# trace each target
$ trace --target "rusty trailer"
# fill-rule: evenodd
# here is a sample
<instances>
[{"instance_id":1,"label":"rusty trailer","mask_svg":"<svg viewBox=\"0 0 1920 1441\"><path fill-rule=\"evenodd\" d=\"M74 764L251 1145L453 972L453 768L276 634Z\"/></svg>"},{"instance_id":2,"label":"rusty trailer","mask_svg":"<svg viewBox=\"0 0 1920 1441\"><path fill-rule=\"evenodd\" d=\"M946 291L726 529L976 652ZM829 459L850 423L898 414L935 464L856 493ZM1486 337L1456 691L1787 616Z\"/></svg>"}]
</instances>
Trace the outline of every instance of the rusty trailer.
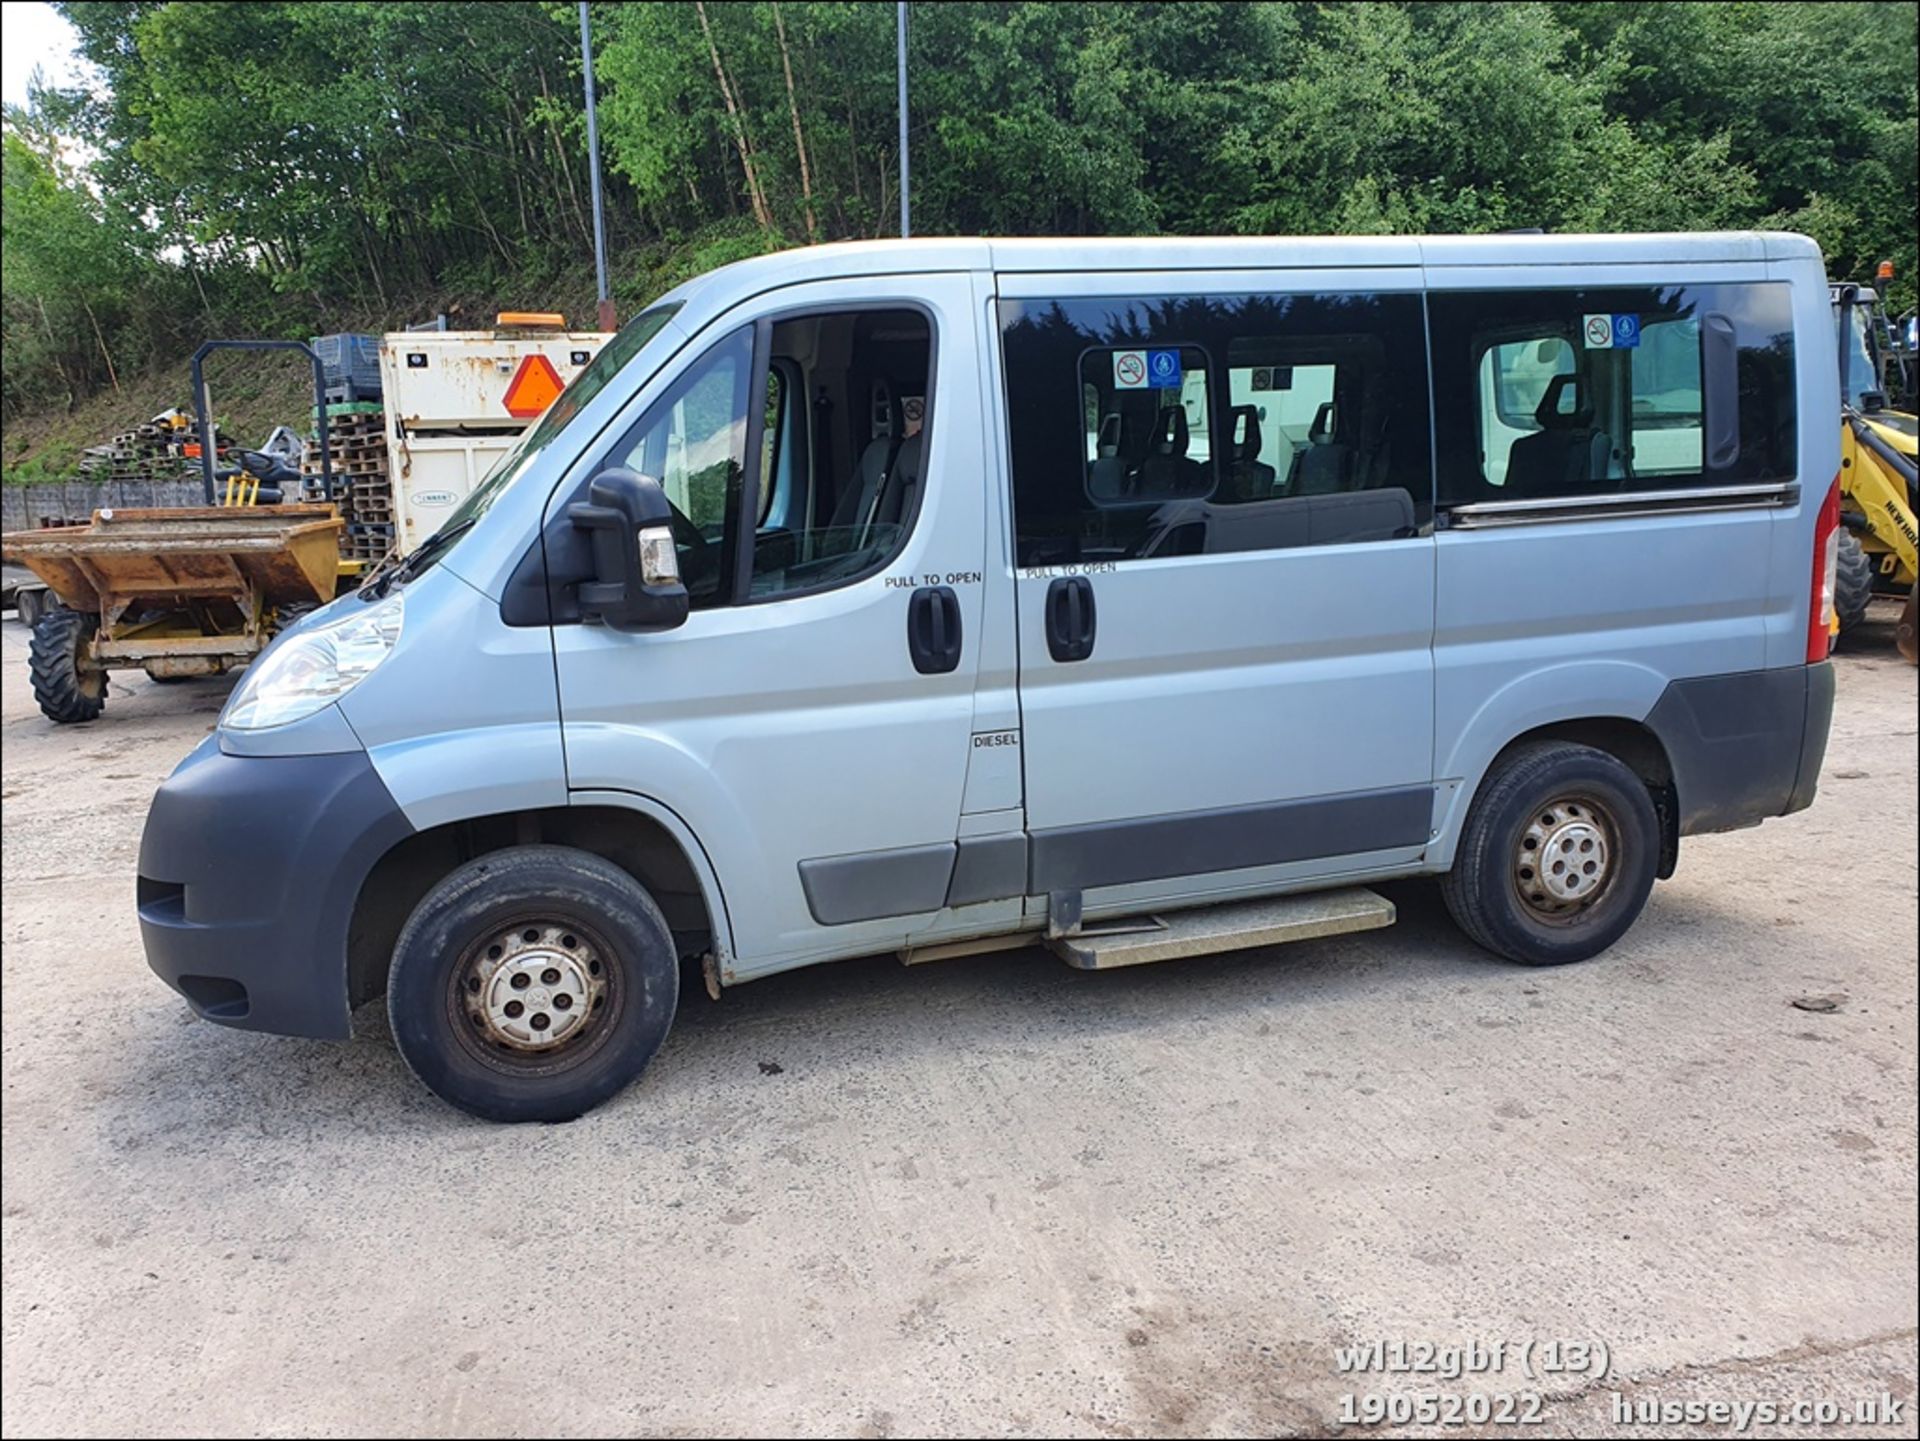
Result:
<instances>
[{"instance_id":1,"label":"rusty trailer","mask_svg":"<svg viewBox=\"0 0 1920 1441\"><path fill-rule=\"evenodd\" d=\"M32 665L35 696L48 718L64 724L95 719L104 709L108 671L137 668L160 680L218 674L254 658L290 617L333 598L338 576L338 535L343 523L329 504L97 511L88 525L18 532L0 538L5 560L25 565L55 593L62 605L45 613L34 627Z\"/></svg>"}]
</instances>

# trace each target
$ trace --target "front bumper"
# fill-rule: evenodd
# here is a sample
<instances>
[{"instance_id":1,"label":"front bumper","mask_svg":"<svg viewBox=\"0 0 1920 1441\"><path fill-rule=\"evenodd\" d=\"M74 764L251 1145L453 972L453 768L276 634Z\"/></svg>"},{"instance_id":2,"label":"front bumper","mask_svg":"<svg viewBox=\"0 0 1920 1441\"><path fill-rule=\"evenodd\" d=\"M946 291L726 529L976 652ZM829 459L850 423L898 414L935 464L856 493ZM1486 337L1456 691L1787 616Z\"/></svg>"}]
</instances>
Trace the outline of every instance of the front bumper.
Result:
<instances>
[{"instance_id":1,"label":"front bumper","mask_svg":"<svg viewBox=\"0 0 1920 1441\"><path fill-rule=\"evenodd\" d=\"M350 1035L347 954L348 927L363 883L381 855L414 832L363 752L285 757L227 755L211 736L188 756L156 793L147 818L138 865L138 914L149 966L205 1019L245 1029L335 1039Z\"/></svg>"}]
</instances>

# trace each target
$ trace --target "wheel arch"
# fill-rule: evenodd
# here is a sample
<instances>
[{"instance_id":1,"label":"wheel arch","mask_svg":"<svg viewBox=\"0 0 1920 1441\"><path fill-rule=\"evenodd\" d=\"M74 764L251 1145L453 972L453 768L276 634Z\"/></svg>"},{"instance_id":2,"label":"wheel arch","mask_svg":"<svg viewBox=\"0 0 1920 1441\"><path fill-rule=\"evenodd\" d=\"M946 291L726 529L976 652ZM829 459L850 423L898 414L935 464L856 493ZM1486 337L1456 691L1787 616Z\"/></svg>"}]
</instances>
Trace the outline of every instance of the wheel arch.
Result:
<instances>
[{"instance_id":1,"label":"wheel arch","mask_svg":"<svg viewBox=\"0 0 1920 1441\"><path fill-rule=\"evenodd\" d=\"M578 793L572 804L476 814L442 822L401 840L381 855L360 885L348 930L347 981L350 1004L355 1008L383 993L394 946L402 927L422 898L446 875L476 856L520 844L570 845L608 860L645 887L663 912L682 958L711 953L720 978L732 975L731 931L718 881L704 849L677 814L645 797L619 792Z\"/></svg>"},{"instance_id":2,"label":"wheel arch","mask_svg":"<svg viewBox=\"0 0 1920 1441\"><path fill-rule=\"evenodd\" d=\"M1498 764L1517 747L1545 739L1590 746L1616 757L1647 784L1661 825L1661 850L1657 875L1671 877L1678 858L1679 806L1674 767L1669 748L1646 719L1667 689L1667 679L1647 666L1615 661L1554 666L1535 672L1491 695L1463 728L1450 756L1442 758L1436 774L1458 778L1456 785L1442 788L1428 860L1434 870L1450 869L1468 810Z\"/></svg>"}]
</instances>

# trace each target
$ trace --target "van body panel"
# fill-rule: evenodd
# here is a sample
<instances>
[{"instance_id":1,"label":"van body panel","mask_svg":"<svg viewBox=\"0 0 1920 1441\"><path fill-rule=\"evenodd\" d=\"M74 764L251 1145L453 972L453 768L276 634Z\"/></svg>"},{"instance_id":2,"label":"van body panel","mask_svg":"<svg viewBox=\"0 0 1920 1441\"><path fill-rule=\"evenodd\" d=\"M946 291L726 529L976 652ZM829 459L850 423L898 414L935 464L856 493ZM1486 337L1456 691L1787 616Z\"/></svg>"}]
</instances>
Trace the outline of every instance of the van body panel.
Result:
<instances>
[{"instance_id":1,"label":"van body panel","mask_svg":"<svg viewBox=\"0 0 1920 1441\"><path fill-rule=\"evenodd\" d=\"M1192 874L1181 852L1211 834L1200 853L1235 863L1206 869L1244 869L1350 851L1365 853L1424 841L1432 776L1434 543L1424 534L1374 543L1330 544L1124 559L1115 563L1023 567L1016 574L1026 799L1037 891L1130 885ZM1121 272L1002 274L1002 302L1138 297L1417 293L1422 282L1413 242L1385 240L1342 253L1346 266L1157 272L1149 282ZM1085 660L1055 661L1048 644L1048 590L1067 575L1085 575L1097 611L1096 643ZM1333 814L1376 816L1375 792L1418 792L1414 826L1322 825ZM1132 848L1140 857L1108 875L1100 867ZM1267 508L1235 507L1234 517L1250 524ZM1310 262L1330 255L1308 243L1297 251ZM1357 268L1356 255L1378 261L1377 268Z\"/></svg>"},{"instance_id":2,"label":"van body panel","mask_svg":"<svg viewBox=\"0 0 1920 1441\"><path fill-rule=\"evenodd\" d=\"M567 791L550 630L503 627L496 607L466 580L443 566L430 569L405 587L401 635L393 655L338 703L382 779L415 826L422 829L454 820L567 803Z\"/></svg>"},{"instance_id":3,"label":"van body panel","mask_svg":"<svg viewBox=\"0 0 1920 1441\"><path fill-rule=\"evenodd\" d=\"M914 307L933 316L932 380L918 514L903 547L881 573L829 590L696 611L675 631L631 636L588 624L552 628L564 723L568 784L576 790L640 789L687 820L721 875L750 878L728 892L737 964L742 975L807 959L893 948L942 908L948 875L914 895L926 910L867 918L828 902L833 923L815 917L800 863L831 862L818 873L844 876L890 868L887 853L944 847L949 875L971 754L981 625L986 507L978 460L983 435L972 278L964 273L791 284L719 315L689 347L696 357L714 340L761 319L846 308ZM951 586L960 607L963 659L953 672L921 675L908 654L907 613L912 590L926 584ZM615 436L638 422L656 387L648 387L607 428Z\"/></svg>"},{"instance_id":4,"label":"van body panel","mask_svg":"<svg viewBox=\"0 0 1920 1441\"><path fill-rule=\"evenodd\" d=\"M733 962L732 928L725 895L711 858L701 841L681 815L651 797L624 790L579 790L571 791L569 804L581 807L608 807L631 811L660 825L677 843L696 876L711 926L711 950L722 979L729 982L737 978Z\"/></svg>"},{"instance_id":5,"label":"van body panel","mask_svg":"<svg viewBox=\"0 0 1920 1441\"><path fill-rule=\"evenodd\" d=\"M983 500L983 571L972 743L964 804L965 818L1002 813L997 828L1024 831L1024 753L1022 747L1019 659L1007 453L1000 416L1004 391L998 327L997 291L994 276L974 277L972 328L979 361L977 387L983 433L977 456L977 474Z\"/></svg>"}]
</instances>

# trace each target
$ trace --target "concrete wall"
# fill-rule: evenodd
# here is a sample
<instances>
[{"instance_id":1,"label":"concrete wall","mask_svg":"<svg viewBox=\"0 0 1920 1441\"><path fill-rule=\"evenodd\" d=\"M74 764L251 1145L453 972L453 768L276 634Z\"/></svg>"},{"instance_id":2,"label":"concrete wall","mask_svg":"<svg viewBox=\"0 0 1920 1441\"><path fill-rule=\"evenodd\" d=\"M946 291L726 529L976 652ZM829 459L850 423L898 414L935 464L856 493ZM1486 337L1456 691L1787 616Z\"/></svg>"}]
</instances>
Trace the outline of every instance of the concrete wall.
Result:
<instances>
[{"instance_id":1,"label":"concrete wall","mask_svg":"<svg viewBox=\"0 0 1920 1441\"><path fill-rule=\"evenodd\" d=\"M76 480L63 483L0 487L0 530L9 531L39 527L44 517L66 517L84 521L98 508L180 507L205 503L201 481L195 480L108 481L99 482Z\"/></svg>"}]
</instances>

